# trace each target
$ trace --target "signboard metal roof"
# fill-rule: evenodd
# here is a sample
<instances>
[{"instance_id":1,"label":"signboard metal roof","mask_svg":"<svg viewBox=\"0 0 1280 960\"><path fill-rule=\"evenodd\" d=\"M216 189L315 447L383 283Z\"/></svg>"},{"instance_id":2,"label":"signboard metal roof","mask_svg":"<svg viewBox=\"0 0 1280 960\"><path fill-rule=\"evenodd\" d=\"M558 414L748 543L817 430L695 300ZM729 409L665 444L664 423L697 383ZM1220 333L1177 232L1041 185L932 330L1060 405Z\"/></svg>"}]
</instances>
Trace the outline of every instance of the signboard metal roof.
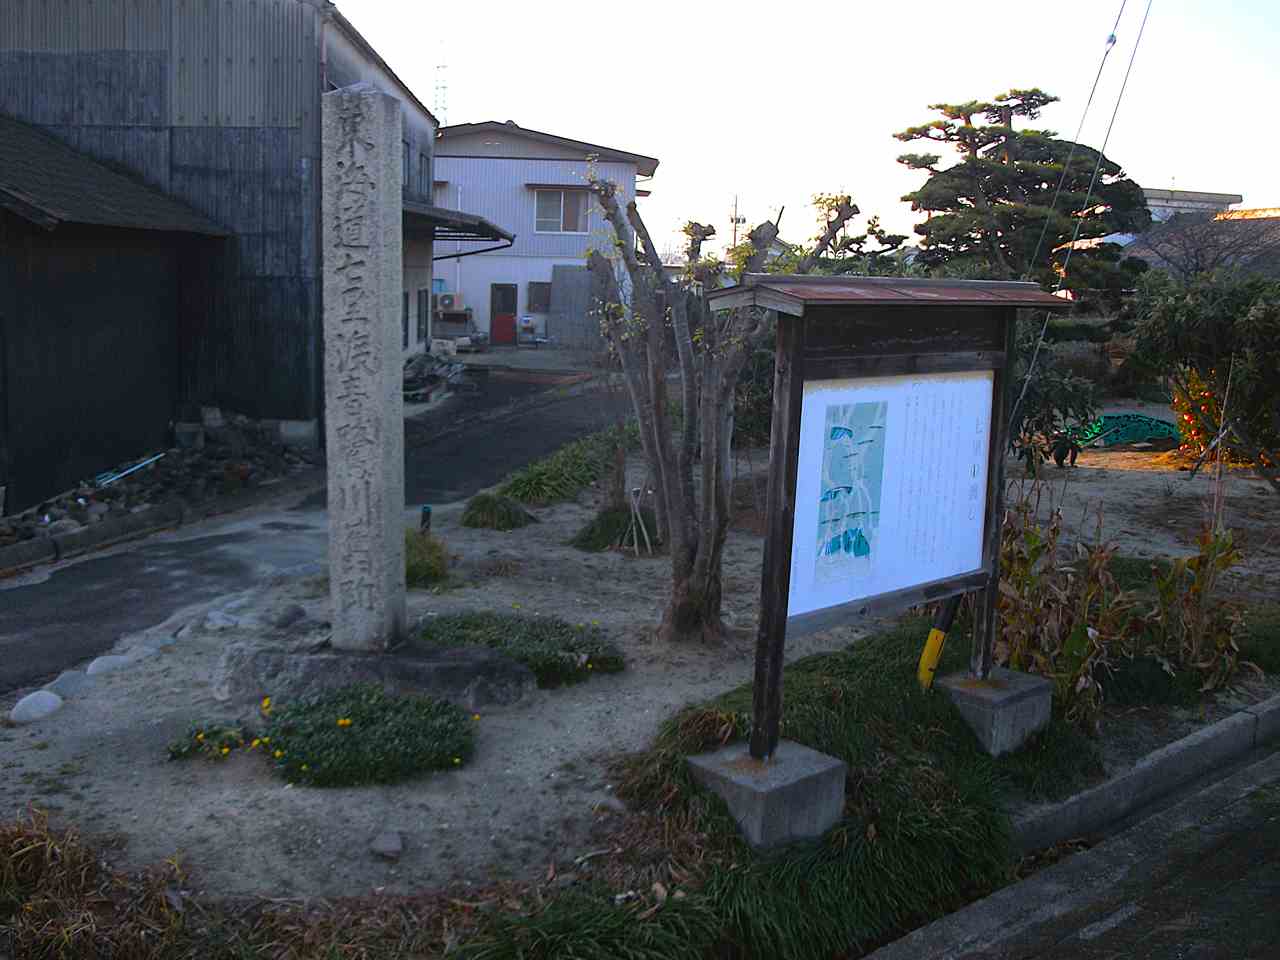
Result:
<instances>
[{"instance_id":1,"label":"signboard metal roof","mask_svg":"<svg viewBox=\"0 0 1280 960\"><path fill-rule=\"evenodd\" d=\"M706 296L712 308L723 309L754 305L801 317L808 306L857 305L971 306L1042 308L1052 310L1069 310L1070 301L1044 291L1038 284L1030 282L914 279L910 278L747 274L740 285L710 292Z\"/></svg>"}]
</instances>

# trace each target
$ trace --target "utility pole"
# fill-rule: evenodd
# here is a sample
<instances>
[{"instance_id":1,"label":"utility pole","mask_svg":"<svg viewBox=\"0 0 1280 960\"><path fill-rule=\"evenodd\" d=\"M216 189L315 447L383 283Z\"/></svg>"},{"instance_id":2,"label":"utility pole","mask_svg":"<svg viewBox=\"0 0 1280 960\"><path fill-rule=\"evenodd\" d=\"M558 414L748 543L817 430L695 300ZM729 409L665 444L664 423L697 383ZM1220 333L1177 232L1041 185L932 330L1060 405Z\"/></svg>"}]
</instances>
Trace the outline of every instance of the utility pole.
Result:
<instances>
[{"instance_id":1,"label":"utility pole","mask_svg":"<svg viewBox=\"0 0 1280 960\"><path fill-rule=\"evenodd\" d=\"M738 211L738 197L735 193L733 211L731 218L732 230L732 246L736 246L738 242L738 229L739 225L745 224L745 217L739 216Z\"/></svg>"},{"instance_id":2,"label":"utility pole","mask_svg":"<svg viewBox=\"0 0 1280 960\"><path fill-rule=\"evenodd\" d=\"M447 63L443 58L443 49L441 57L435 68L435 76L433 110L442 127L448 125L447 115L448 111L448 82L447 73L448 67Z\"/></svg>"}]
</instances>

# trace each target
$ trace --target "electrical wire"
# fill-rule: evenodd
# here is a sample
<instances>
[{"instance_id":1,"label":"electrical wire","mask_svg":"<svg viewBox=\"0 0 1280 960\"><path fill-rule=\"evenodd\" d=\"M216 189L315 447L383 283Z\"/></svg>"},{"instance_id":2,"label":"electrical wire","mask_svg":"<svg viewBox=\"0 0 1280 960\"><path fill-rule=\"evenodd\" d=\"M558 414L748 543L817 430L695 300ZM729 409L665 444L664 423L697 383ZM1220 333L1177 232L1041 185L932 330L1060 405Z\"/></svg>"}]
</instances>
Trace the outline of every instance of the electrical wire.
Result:
<instances>
[{"instance_id":1,"label":"electrical wire","mask_svg":"<svg viewBox=\"0 0 1280 960\"><path fill-rule=\"evenodd\" d=\"M1094 168L1086 196L1086 204L1090 200L1099 175L1100 168L1127 86L1153 2L1148 0L1123 79ZM1014 424L1020 406L1024 399L1040 352L1045 339L1051 313L1046 311L1045 318L1030 361L1018 399L1010 413L1009 422ZM1060 290L1067 274L1067 268L1087 212L1087 207L1077 219L1056 289Z\"/></svg>"},{"instance_id":2,"label":"electrical wire","mask_svg":"<svg viewBox=\"0 0 1280 960\"><path fill-rule=\"evenodd\" d=\"M1050 218L1054 212L1073 159L1079 145L1085 123L1097 90L1100 79L1110 53L1115 47L1118 27L1126 6L1127 0L1122 0L1111 32L1108 36L1105 48L1066 160L1056 185L1054 194L1032 258L1028 262L1028 267L1023 279L1029 277L1030 272L1037 260L1047 234Z\"/></svg>"}]
</instances>

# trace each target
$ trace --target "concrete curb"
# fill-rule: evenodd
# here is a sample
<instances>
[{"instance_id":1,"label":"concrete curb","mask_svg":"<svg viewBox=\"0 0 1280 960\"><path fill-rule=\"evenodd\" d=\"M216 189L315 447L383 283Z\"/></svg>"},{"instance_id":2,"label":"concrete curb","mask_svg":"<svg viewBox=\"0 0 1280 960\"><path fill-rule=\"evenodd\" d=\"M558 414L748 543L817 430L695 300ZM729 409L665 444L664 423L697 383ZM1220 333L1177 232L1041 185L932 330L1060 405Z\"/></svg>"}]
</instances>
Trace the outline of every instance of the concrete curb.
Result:
<instances>
[{"instance_id":1,"label":"concrete curb","mask_svg":"<svg viewBox=\"0 0 1280 960\"><path fill-rule=\"evenodd\" d=\"M1086 924L1123 915L1124 905L1139 893L1144 882L1187 869L1226 836L1255 822L1259 814L1246 799L1260 788L1280 781L1280 753L1276 753L1180 802L1090 850L1082 852L922 928L870 954L865 960L954 960L980 957L989 960L1033 956L1053 947L1053 956L1066 956L1064 936L1086 928Z\"/></svg>"},{"instance_id":2,"label":"concrete curb","mask_svg":"<svg viewBox=\"0 0 1280 960\"><path fill-rule=\"evenodd\" d=\"M1043 807L1016 819L1013 825L1014 852L1020 856L1066 840L1091 834L1166 795L1186 783L1241 758L1250 751L1280 737L1280 694L1195 732L1148 755L1127 772L1061 802Z\"/></svg>"},{"instance_id":3,"label":"concrete curb","mask_svg":"<svg viewBox=\"0 0 1280 960\"><path fill-rule=\"evenodd\" d=\"M294 483L286 487L274 484L192 505L178 498L155 505L144 511L104 520L71 533L34 539L0 548L0 579L43 564L58 562L154 533L255 506L284 495L304 497L324 486L325 469L318 468L293 476Z\"/></svg>"}]
</instances>

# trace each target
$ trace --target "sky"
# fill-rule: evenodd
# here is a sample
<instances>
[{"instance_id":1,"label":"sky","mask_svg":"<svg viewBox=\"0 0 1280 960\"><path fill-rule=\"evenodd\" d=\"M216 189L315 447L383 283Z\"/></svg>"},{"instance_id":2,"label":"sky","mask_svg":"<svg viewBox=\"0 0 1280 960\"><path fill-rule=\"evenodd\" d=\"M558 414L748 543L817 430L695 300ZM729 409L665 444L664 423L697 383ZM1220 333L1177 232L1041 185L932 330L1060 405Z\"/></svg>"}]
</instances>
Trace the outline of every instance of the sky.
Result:
<instances>
[{"instance_id":1,"label":"sky","mask_svg":"<svg viewBox=\"0 0 1280 960\"><path fill-rule=\"evenodd\" d=\"M989 99L1008 88L1036 86L1062 99L1045 110L1037 125L1073 137L1122 0L1008 0L879 2L790 0L784 3L653 0L643 3L482 0L426 4L395 0L344 0L339 7L426 105L436 106L437 64L444 63L448 90L444 118L449 124L496 120L655 157L661 162L639 209L661 250L679 248L678 228L689 219L714 224L725 239L735 196L748 227L783 211L780 234L793 243L811 239L819 229L810 199L816 192L849 192L864 214L878 213L886 227L906 234L921 217L899 198L922 183L922 176L895 162L900 153L924 148L896 141L893 133L934 118L929 103ZM1242 194L1245 207L1280 206L1280 124L1265 122L1280 91L1280 9L1274 0L1151 0L1150 14L1105 153L1142 186ZM1101 147L1147 2L1124 0L1117 36L1080 140Z\"/></svg>"}]
</instances>

